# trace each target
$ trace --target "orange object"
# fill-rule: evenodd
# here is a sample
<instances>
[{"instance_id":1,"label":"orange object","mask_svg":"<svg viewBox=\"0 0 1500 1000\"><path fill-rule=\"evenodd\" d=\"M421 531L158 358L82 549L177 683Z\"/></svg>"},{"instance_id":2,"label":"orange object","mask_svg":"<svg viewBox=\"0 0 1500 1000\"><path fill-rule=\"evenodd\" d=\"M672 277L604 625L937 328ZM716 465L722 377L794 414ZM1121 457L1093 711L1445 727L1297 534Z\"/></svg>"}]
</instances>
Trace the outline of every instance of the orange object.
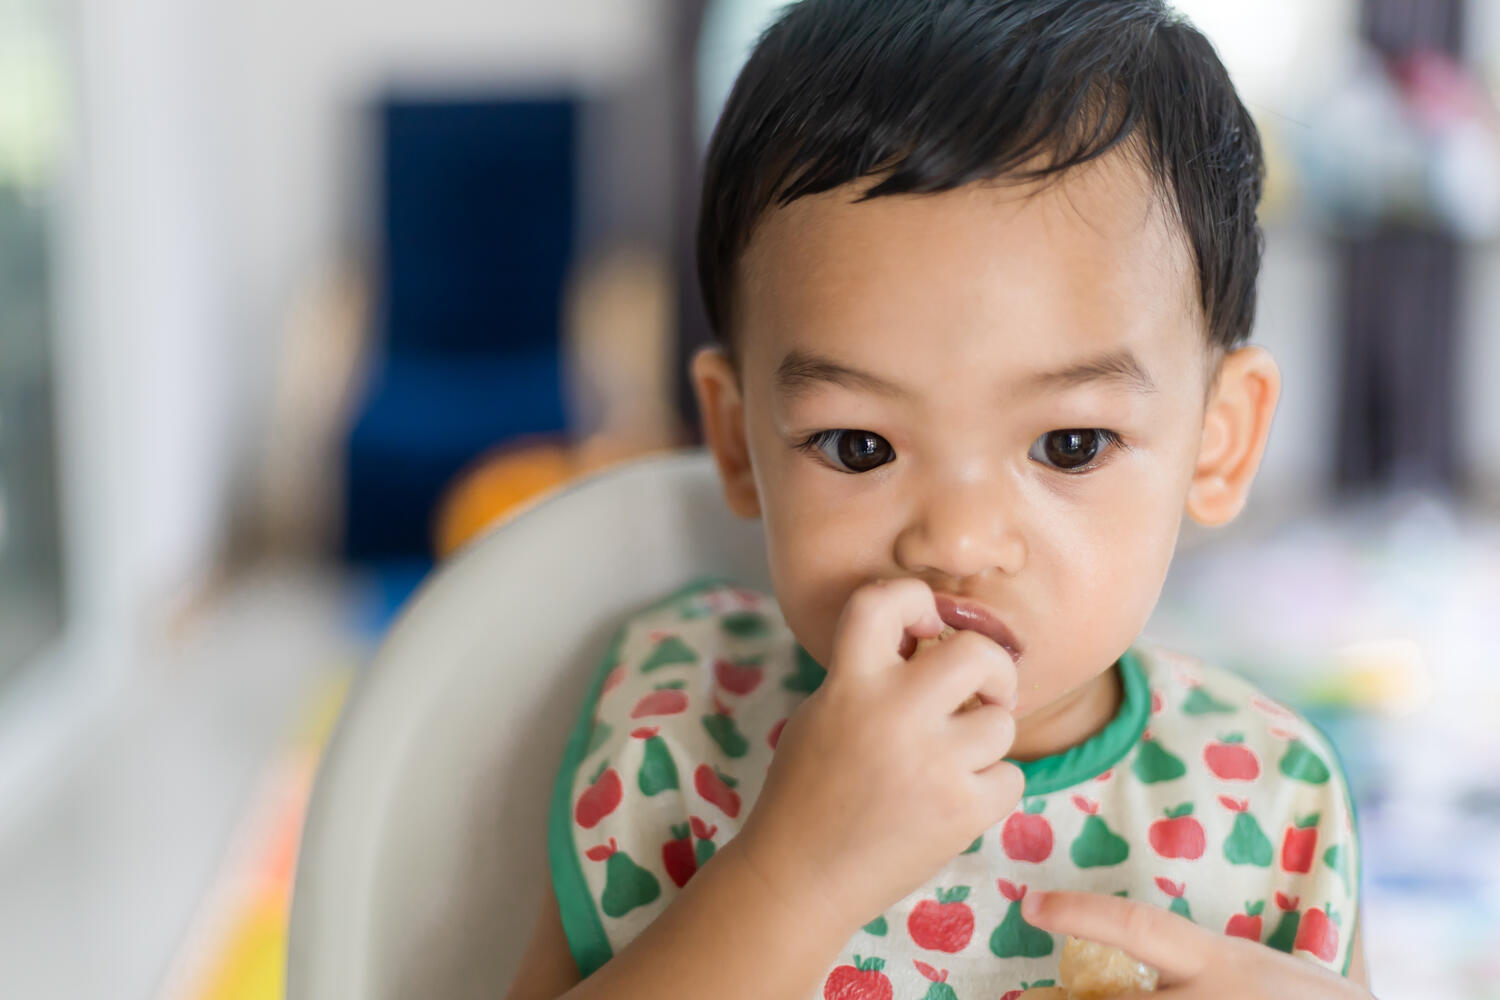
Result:
<instances>
[{"instance_id":1,"label":"orange object","mask_svg":"<svg viewBox=\"0 0 1500 1000\"><path fill-rule=\"evenodd\" d=\"M446 558L503 517L572 478L578 470L573 450L561 444L545 442L506 448L488 455L457 478L439 505L435 529L435 543L438 558Z\"/></svg>"}]
</instances>

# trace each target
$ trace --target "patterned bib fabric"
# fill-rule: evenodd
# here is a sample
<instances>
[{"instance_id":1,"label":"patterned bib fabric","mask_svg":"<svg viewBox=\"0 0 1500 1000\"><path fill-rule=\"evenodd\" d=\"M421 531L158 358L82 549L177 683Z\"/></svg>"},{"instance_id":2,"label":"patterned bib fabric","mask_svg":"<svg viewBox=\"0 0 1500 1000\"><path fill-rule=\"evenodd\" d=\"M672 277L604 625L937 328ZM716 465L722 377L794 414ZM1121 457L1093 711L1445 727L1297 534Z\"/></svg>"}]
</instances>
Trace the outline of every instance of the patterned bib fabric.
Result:
<instances>
[{"instance_id":1,"label":"patterned bib fabric","mask_svg":"<svg viewBox=\"0 0 1500 1000\"><path fill-rule=\"evenodd\" d=\"M815 997L989 1000L1055 980L1061 940L1024 922L1019 902L1030 889L1082 889L1152 902L1219 932L1243 936L1346 973L1358 901L1358 841L1344 778L1329 744L1315 728L1238 677L1168 650L1138 644L1117 663L1126 696L1117 718L1096 736L1060 755L1023 764L1027 795L1014 813L849 940ZM640 933L719 847L735 835L758 796L783 722L824 678L824 670L797 644L770 596L716 581L699 581L633 618L615 637L573 732L557 779L550 818L549 859L567 938L582 974L588 976Z\"/></svg>"}]
</instances>

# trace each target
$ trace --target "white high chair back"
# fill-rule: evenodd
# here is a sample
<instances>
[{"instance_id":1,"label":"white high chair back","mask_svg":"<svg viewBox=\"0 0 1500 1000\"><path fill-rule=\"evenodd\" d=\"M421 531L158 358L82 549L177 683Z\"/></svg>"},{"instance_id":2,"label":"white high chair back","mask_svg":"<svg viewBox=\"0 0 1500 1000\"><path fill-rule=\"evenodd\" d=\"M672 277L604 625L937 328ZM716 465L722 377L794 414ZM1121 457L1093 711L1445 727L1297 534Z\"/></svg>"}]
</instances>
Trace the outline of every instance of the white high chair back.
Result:
<instances>
[{"instance_id":1,"label":"white high chair back","mask_svg":"<svg viewBox=\"0 0 1500 1000\"><path fill-rule=\"evenodd\" d=\"M525 510L470 545L427 581L387 635L373 663L357 683L317 774L302 839L291 910L287 972L288 1000L384 1000L397 997L494 998L503 995L530 935L548 867L545 843L550 794L567 737L610 636L630 613L696 577L714 575L769 589L761 524L736 518L726 508L709 454L692 449L615 466Z\"/></svg>"}]
</instances>

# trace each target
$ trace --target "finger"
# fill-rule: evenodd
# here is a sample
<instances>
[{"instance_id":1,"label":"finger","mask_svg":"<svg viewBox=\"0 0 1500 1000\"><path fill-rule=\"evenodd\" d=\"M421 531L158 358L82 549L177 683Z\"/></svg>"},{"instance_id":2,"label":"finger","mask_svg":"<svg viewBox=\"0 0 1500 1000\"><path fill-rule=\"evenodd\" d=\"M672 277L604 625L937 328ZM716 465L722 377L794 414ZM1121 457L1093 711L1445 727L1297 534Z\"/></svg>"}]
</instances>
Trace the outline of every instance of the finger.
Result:
<instances>
[{"instance_id":1,"label":"finger","mask_svg":"<svg viewBox=\"0 0 1500 1000\"><path fill-rule=\"evenodd\" d=\"M975 773L974 780L979 784L981 800L989 804L986 829L1002 821L1013 812L1024 794L1025 778L1020 768L1013 761L1001 760Z\"/></svg>"},{"instance_id":2,"label":"finger","mask_svg":"<svg viewBox=\"0 0 1500 1000\"><path fill-rule=\"evenodd\" d=\"M977 693L983 703L1013 708L1017 692L1017 678L1014 663L1003 647L976 632L960 631L911 659L914 681L931 691L931 696L948 711L954 710Z\"/></svg>"},{"instance_id":3,"label":"finger","mask_svg":"<svg viewBox=\"0 0 1500 1000\"><path fill-rule=\"evenodd\" d=\"M952 720L952 728L958 743L957 756L967 769L978 772L1002 760L1009 751L1014 741L1016 727L1015 720L1010 711L997 705L986 704L961 713Z\"/></svg>"},{"instance_id":4,"label":"finger","mask_svg":"<svg viewBox=\"0 0 1500 1000\"><path fill-rule=\"evenodd\" d=\"M1018 677L1014 660L1007 651L992 640L978 635L975 641L983 654L983 661L987 668L980 678L978 686L974 690L984 703L1015 709L1018 697Z\"/></svg>"},{"instance_id":5,"label":"finger","mask_svg":"<svg viewBox=\"0 0 1500 1000\"><path fill-rule=\"evenodd\" d=\"M1204 968L1205 931L1190 921L1154 905L1103 894L1067 891L1032 892L1023 901L1023 918L1035 926L1055 933L1068 934L1118 948L1160 970L1164 985L1191 980Z\"/></svg>"},{"instance_id":6,"label":"finger","mask_svg":"<svg viewBox=\"0 0 1500 1000\"><path fill-rule=\"evenodd\" d=\"M836 627L833 658L844 672L883 670L903 661L900 655L903 639L909 630L920 636L935 636L943 627L931 589L922 581L911 578L896 578L863 586L853 593L846 604Z\"/></svg>"}]
</instances>

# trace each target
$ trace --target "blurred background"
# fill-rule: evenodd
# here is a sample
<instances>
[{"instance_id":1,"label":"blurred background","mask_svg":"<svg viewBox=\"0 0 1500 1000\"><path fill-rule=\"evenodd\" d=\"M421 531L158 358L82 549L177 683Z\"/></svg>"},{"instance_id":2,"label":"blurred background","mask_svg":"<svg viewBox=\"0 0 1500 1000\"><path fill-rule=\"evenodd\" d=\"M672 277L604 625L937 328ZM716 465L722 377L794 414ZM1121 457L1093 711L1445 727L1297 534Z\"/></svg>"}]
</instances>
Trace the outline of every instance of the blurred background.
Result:
<instances>
[{"instance_id":1,"label":"blurred background","mask_svg":"<svg viewBox=\"0 0 1500 1000\"><path fill-rule=\"evenodd\" d=\"M749 44L780 3L760 0L452 0L292 3L285 0L0 0L0 994L29 998L279 997L287 897L301 816L317 755L348 688L401 603L440 560L520 503L610 462L696 441L683 360L707 335L690 263L700 152ZM1364 841L1365 945L1381 998L1500 998L1500 681L1487 631L1500 612L1500 0L1194 0L1177 4L1214 40L1263 130L1270 161L1257 339L1279 357L1286 387L1263 472L1246 516L1225 532L1189 532L1148 635L1233 664L1307 712L1337 740L1356 791Z\"/></svg>"}]
</instances>

